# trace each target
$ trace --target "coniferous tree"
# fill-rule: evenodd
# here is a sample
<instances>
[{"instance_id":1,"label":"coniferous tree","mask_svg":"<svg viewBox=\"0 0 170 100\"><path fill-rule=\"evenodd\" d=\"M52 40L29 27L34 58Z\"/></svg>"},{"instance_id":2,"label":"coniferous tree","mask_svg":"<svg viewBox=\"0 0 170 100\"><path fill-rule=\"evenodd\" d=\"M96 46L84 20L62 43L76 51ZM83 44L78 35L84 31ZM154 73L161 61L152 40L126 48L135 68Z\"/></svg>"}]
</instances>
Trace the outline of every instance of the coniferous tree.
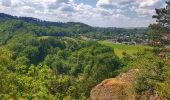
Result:
<instances>
[{"instance_id":1,"label":"coniferous tree","mask_svg":"<svg viewBox=\"0 0 170 100\"><path fill-rule=\"evenodd\" d=\"M164 8L159 9L155 9L156 11L156 15L153 16L153 18L156 18L156 22L165 28L167 32L170 32L170 0L169 0L165 3L168 5Z\"/></svg>"},{"instance_id":2,"label":"coniferous tree","mask_svg":"<svg viewBox=\"0 0 170 100\"><path fill-rule=\"evenodd\" d=\"M154 31L152 33L151 31L151 36L154 44L161 43L162 46L162 44L164 45L170 43L170 40L168 39L170 36L170 0L169 0L167 1L166 2L166 7L158 9L155 9L156 13L157 14L153 15L153 19L154 18L156 19L156 23L155 24L151 24L149 27Z\"/></svg>"}]
</instances>

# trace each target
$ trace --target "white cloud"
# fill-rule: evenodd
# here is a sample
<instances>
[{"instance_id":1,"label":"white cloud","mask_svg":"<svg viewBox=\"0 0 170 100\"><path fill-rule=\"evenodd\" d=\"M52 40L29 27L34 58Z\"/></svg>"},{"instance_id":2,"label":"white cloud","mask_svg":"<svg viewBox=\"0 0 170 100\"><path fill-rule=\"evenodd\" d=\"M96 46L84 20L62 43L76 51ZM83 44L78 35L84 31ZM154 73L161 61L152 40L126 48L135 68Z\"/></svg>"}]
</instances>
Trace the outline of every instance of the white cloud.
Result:
<instances>
[{"instance_id":1,"label":"white cloud","mask_svg":"<svg viewBox=\"0 0 170 100\"><path fill-rule=\"evenodd\" d=\"M139 7L142 7L153 6L161 0L140 0Z\"/></svg>"},{"instance_id":2,"label":"white cloud","mask_svg":"<svg viewBox=\"0 0 170 100\"><path fill-rule=\"evenodd\" d=\"M131 5L136 5L140 7L153 6L155 6L153 5L157 3L161 1L160 0L98 0L97 5L97 6L102 7L108 7L106 6L111 7L117 6L115 7L120 7L124 6L125 7Z\"/></svg>"},{"instance_id":3,"label":"white cloud","mask_svg":"<svg viewBox=\"0 0 170 100\"><path fill-rule=\"evenodd\" d=\"M111 8L109 9L118 7L120 8L121 7L125 7L134 3L136 1L134 0L98 0L97 5L98 7L102 7L107 9L108 7L108 9Z\"/></svg>"},{"instance_id":4,"label":"white cloud","mask_svg":"<svg viewBox=\"0 0 170 100\"><path fill-rule=\"evenodd\" d=\"M139 15L143 15L148 16L146 15L151 16L155 13L155 10L153 9L141 8L136 8L135 10L138 14Z\"/></svg>"},{"instance_id":5,"label":"white cloud","mask_svg":"<svg viewBox=\"0 0 170 100\"><path fill-rule=\"evenodd\" d=\"M78 21L95 26L111 26L124 27L141 26L145 26L152 22L151 16L153 15L155 6L156 7L160 7L160 0L98 0L96 4L96 6L93 6L81 3L76 5L75 1L71 0L0 0L0 12L8 13L13 15L20 16L38 17L38 18L47 20L52 21L65 21L63 22L70 21Z\"/></svg>"}]
</instances>

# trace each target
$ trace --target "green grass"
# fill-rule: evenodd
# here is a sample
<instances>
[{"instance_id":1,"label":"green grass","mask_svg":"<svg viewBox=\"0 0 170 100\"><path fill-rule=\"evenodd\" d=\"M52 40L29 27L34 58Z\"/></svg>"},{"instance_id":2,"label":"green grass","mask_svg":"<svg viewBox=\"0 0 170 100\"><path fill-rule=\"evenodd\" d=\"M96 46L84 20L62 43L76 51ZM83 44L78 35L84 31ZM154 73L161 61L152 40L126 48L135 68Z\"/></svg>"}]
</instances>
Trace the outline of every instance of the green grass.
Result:
<instances>
[{"instance_id":1,"label":"green grass","mask_svg":"<svg viewBox=\"0 0 170 100\"><path fill-rule=\"evenodd\" d=\"M107 46L113 47L115 52L117 56L121 58L123 56L122 53L125 52L130 55L132 55L140 51L144 51L144 49L151 49L153 48L149 46L137 45L130 45L120 44L116 44L109 42L104 41L100 41L98 42Z\"/></svg>"},{"instance_id":2,"label":"green grass","mask_svg":"<svg viewBox=\"0 0 170 100\"><path fill-rule=\"evenodd\" d=\"M51 36L40 36L39 39L44 39L44 40L49 38Z\"/></svg>"}]
</instances>

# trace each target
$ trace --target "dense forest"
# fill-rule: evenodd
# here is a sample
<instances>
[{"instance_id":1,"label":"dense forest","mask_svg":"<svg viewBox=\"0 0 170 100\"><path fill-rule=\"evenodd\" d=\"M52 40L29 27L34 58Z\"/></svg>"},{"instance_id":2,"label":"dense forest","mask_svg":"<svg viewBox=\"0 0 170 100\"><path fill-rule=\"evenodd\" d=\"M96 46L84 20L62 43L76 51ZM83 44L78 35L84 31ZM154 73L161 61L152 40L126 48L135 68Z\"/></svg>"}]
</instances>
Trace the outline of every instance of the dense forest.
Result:
<instances>
[{"instance_id":1,"label":"dense forest","mask_svg":"<svg viewBox=\"0 0 170 100\"><path fill-rule=\"evenodd\" d=\"M36 99L34 98L45 99L61 99L65 98L67 100L68 98L77 99L88 99L91 88L104 79L109 77L113 77L117 74L116 70L120 69L122 65L121 61L114 53L114 49L98 43L94 41L85 41L75 38L77 34L85 32L86 30L90 31L91 26L81 26L81 24L73 23L69 23L68 27L64 26L48 26L38 24L31 22L23 21L23 19L13 19L13 17L9 19L4 19L2 15L0 25L0 37L1 35L0 44L1 44L0 51L1 84L1 99L6 97L6 99L11 97L15 99L21 98ZM83 28L75 32L78 27Z\"/></svg>"},{"instance_id":2,"label":"dense forest","mask_svg":"<svg viewBox=\"0 0 170 100\"><path fill-rule=\"evenodd\" d=\"M152 16L157 19L157 23L152 25L148 28L105 28L93 27L82 23L70 22L67 23L43 21L35 18L27 17L17 17L1 13L0 16L0 99L4 100L9 99L26 99L30 100L34 99L43 100L85 100L89 99L91 89L105 79L115 77L119 74L127 71L131 69L139 69L140 71L137 77L137 81L134 82L133 91L137 94L141 94L148 91L155 92L155 91L161 96L170 100L170 67L169 32L169 9L170 3L167 1L167 8L156 9L157 15ZM129 34L127 33L138 34L147 34L152 42L153 49L146 49L132 55L128 55L125 51L122 58L118 57L114 51L114 48L105 45L95 40L83 40L79 37L84 36L102 41L102 40L114 37L120 34Z\"/></svg>"}]
</instances>

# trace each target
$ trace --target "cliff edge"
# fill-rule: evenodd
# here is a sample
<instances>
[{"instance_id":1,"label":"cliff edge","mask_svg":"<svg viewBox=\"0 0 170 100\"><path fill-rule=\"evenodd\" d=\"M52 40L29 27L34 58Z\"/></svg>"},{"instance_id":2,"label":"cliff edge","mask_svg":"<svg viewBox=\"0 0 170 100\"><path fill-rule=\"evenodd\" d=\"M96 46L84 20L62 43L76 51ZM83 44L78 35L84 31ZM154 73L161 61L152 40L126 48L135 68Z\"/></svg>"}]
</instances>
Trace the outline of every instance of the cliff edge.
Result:
<instances>
[{"instance_id":1,"label":"cliff edge","mask_svg":"<svg viewBox=\"0 0 170 100\"><path fill-rule=\"evenodd\" d=\"M134 93L132 89L133 89L133 84L137 79L137 74L139 71L138 69L134 69L122 74L121 74L115 78L107 79L102 82L92 89L90 95L91 100L167 100L167 99L160 96L159 95L158 93L154 92L147 91L137 95L137 94Z\"/></svg>"},{"instance_id":2,"label":"cliff edge","mask_svg":"<svg viewBox=\"0 0 170 100\"><path fill-rule=\"evenodd\" d=\"M91 94L91 99L94 100L121 100L119 99L123 100L127 99L132 100L134 98L130 92L130 91L133 81L135 81L136 77L135 77L136 75L135 74L139 71L136 69L132 70L131 70L125 73L123 73L116 77L117 78L107 79L105 80L98 85L92 89Z\"/></svg>"}]
</instances>

